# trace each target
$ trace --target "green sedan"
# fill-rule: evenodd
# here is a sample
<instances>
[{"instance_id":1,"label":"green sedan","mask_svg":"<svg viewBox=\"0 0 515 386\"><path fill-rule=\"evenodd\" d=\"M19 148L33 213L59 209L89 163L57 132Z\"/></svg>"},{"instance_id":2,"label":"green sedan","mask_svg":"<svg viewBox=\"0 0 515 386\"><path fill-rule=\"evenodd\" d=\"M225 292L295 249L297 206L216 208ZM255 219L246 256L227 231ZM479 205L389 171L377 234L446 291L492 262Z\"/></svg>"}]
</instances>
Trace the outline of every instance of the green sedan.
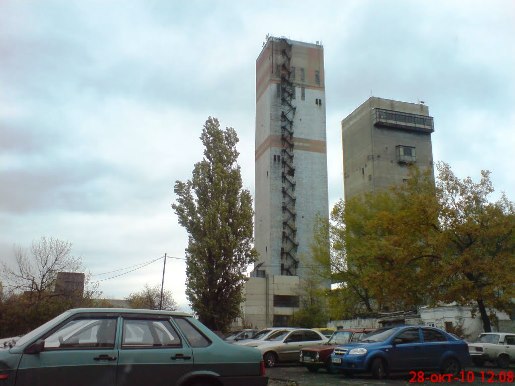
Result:
<instances>
[{"instance_id":1,"label":"green sedan","mask_svg":"<svg viewBox=\"0 0 515 386\"><path fill-rule=\"evenodd\" d=\"M209 329L188 314L177 312L127 309L72 309L58 316L19 339L10 350L0 350L0 385L33 386L92 386L145 386L220 386L231 385L262 386L268 383L260 351L253 348L233 345L225 342Z\"/></svg>"}]
</instances>

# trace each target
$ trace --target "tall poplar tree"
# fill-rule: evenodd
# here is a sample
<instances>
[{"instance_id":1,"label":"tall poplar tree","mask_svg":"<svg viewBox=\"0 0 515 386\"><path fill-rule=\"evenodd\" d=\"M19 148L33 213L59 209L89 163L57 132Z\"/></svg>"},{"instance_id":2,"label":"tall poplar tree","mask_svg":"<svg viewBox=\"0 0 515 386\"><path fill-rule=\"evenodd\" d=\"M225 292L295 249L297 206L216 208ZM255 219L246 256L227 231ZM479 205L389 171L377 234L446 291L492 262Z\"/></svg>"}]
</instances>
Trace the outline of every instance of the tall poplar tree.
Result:
<instances>
[{"instance_id":1,"label":"tall poplar tree","mask_svg":"<svg viewBox=\"0 0 515 386\"><path fill-rule=\"evenodd\" d=\"M239 154L235 147L239 140L236 132L233 128L221 129L217 118L208 117L200 138L205 148L203 160L195 164L191 180L184 182L176 181L174 191L178 199L172 206L179 218L179 222L187 231L189 235L186 256L187 271L186 292L192 308L202 322L213 330L226 331L233 320L240 315L240 306L243 300L243 287L245 280L244 270L256 260L257 253L253 247L253 218L252 199L249 191L242 188L241 172L237 160Z\"/></svg>"}]
</instances>

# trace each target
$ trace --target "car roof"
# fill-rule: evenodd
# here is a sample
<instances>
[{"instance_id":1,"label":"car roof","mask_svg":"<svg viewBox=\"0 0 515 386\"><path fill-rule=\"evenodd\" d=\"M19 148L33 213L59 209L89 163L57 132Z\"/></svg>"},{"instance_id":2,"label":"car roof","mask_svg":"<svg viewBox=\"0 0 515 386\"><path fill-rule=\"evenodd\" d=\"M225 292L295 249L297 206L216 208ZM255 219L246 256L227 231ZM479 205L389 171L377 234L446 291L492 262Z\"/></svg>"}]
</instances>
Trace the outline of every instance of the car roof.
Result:
<instances>
[{"instance_id":1,"label":"car roof","mask_svg":"<svg viewBox=\"0 0 515 386\"><path fill-rule=\"evenodd\" d=\"M344 329L339 329L335 331L335 333L342 332L371 332L377 329L375 328L342 328Z\"/></svg>"},{"instance_id":2,"label":"car roof","mask_svg":"<svg viewBox=\"0 0 515 386\"><path fill-rule=\"evenodd\" d=\"M88 313L92 314L97 313L127 314L150 315L159 315L182 316L190 316L192 315L184 312L163 310L138 309L124 308L76 308L68 311L71 315L81 313Z\"/></svg>"}]
</instances>

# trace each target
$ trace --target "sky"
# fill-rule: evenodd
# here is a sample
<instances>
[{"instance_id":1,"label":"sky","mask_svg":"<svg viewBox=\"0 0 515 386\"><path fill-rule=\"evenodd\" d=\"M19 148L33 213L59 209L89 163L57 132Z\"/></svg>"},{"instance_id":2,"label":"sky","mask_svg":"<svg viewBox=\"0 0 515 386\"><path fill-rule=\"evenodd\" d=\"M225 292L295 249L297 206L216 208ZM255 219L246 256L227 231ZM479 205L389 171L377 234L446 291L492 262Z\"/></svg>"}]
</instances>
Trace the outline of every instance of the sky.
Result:
<instances>
[{"instance_id":1,"label":"sky","mask_svg":"<svg viewBox=\"0 0 515 386\"><path fill-rule=\"evenodd\" d=\"M458 177L479 179L481 170L490 170L497 195L504 191L513 202L515 195L515 174L512 170L515 145L515 2L508 0L454 0L406 1L396 0L288 1L44 0L0 0L0 261L13 262L15 246L28 247L43 236L67 240L106 298L124 298L148 285L160 285L163 268L161 256L168 255L164 287L171 291L181 310L188 310L184 254L188 238L172 209L174 181L190 179L194 164L202 159L201 130L208 116L218 117L222 127L235 127L239 137L239 157L244 187L254 193L255 63L267 34L312 43L319 41L324 46L325 68L327 146L330 208L344 195L340 121L371 96L416 103L424 101L434 119L435 130L432 136L434 160L448 162Z\"/></svg>"}]
</instances>

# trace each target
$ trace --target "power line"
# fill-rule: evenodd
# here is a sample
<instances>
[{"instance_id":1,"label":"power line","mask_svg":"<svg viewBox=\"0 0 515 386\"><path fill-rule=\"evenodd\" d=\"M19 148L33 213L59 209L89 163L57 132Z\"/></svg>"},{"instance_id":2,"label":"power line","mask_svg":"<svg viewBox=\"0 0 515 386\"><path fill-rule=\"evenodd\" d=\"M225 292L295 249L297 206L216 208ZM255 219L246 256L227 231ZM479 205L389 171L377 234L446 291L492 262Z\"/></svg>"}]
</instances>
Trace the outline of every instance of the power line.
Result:
<instances>
[{"instance_id":1,"label":"power line","mask_svg":"<svg viewBox=\"0 0 515 386\"><path fill-rule=\"evenodd\" d=\"M113 279L122 276L140 269L151 264L164 258L164 256L160 257L152 260L145 263L141 263L137 265L120 269L100 274L93 275L91 276L96 276L103 275L108 273L112 273L120 271L125 270L132 267L136 267L125 272L106 278L95 281L94 283L97 283ZM166 256L169 258L181 260L185 260L185 258L178 257L174 257Z\"/></svg>"},{"instance_id":2,"label":"power line","mask_svg":"<svg viewBox=\"0 0 515 386\"><path fill-rule=\"evenodd\" d=\"M156 261L165 257L159 257L161 258L151 260L146 262L136 264L132 266L126 267L119 269L102 273L91 275L92 277L105 275L108 274L121 271L124 271L128 269L142 265Z\"/></svg>"}]
</instances>

